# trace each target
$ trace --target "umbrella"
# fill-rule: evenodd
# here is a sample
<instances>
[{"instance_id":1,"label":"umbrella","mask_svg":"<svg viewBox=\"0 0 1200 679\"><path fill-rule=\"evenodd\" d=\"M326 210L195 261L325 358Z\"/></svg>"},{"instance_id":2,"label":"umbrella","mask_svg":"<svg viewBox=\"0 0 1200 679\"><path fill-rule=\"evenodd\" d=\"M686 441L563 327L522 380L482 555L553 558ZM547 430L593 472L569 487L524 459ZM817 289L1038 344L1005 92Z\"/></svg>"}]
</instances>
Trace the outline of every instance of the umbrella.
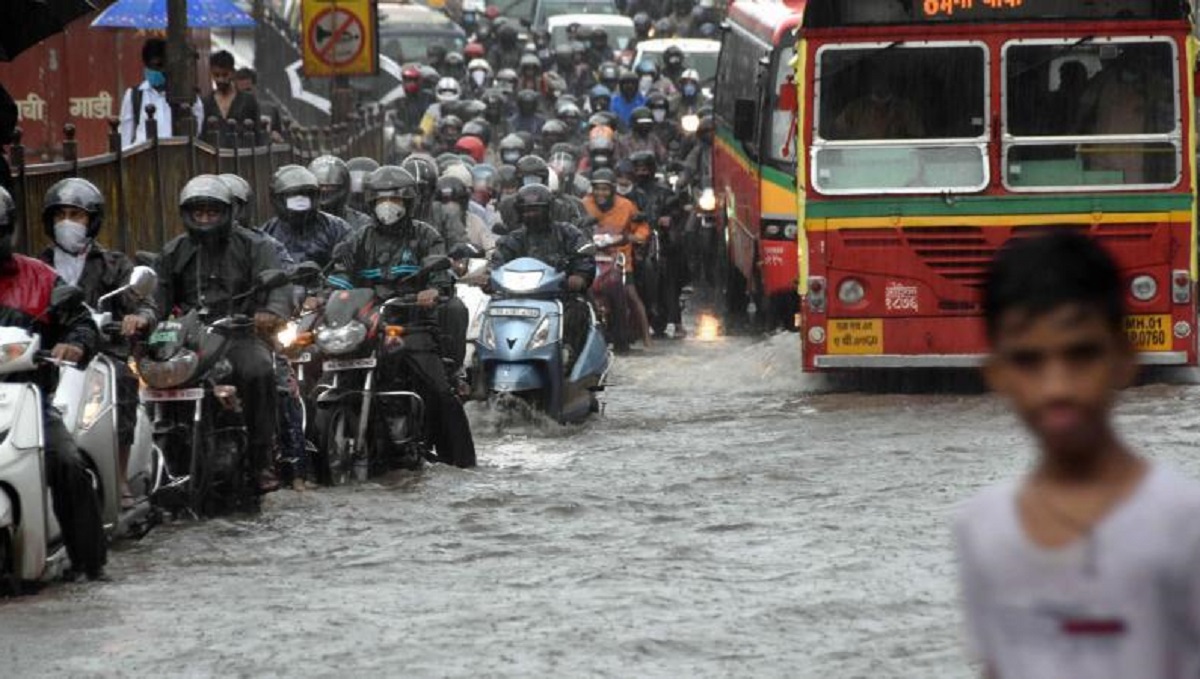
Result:
<instances>
[{"instance_id":1,"label":"umbrella","mask_svg":"<svg viewBox=\"0 0 1200 679\"><path fill-rule=\"evenodd\" d=\"M61 32L68 23L85 14L95 10L104 3L91 0L2 0L4 19L0 24L0 61L10 61L20 53L50 36Z\"/></svg>"},{"instance_id":2,"label":"umbrella","mask_svg":"<svg viewBox=\"0 0 1200 679\"><path fill-rule=\"evenodd\" d=\"M136 29L167 29L167 0L119 0L93 20L91 27L98 27ZM249 27L254 25L253 18L243 11L231 0L187 0L187 24L189 28Z\"/></svg>"}]
</instances>

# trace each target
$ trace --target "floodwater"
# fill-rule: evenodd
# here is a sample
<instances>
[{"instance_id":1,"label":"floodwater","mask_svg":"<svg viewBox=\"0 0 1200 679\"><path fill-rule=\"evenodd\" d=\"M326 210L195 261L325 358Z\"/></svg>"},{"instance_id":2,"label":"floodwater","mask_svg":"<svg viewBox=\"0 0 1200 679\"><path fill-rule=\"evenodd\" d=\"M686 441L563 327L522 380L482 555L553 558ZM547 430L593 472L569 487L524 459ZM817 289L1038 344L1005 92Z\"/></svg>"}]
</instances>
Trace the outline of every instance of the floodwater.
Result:
<instances>
[{"instance_id":1,"label":"floodwater","mask_svg":"<svg viewBox=\"0 0 1200 679\"><path fill-rule=\"evenodd\" d=\"M471 472L440 467L366 486L271 496L261 517L162 526L139 543L121 545L111 557L110 583L53 586L36 595L0 603L0 675L7 677L119 676L324 677L876 677L952 678L977 676L962 652L948 523L956 505L980 486L1019 472L1028 464L1028 442L999 401L968 389L947 395L846 393L799 374L796 337L782 334L765 340L688 341L619 360L605 418L580 427L516 423L484 411L472 411L482 466ZM1132 389L1121 409L1122 430L1142 450L1197 476L1200 462L1193 453L1200 418L1190 411L1200 389L1182 384Z\"/></svg>"}]
</instances>

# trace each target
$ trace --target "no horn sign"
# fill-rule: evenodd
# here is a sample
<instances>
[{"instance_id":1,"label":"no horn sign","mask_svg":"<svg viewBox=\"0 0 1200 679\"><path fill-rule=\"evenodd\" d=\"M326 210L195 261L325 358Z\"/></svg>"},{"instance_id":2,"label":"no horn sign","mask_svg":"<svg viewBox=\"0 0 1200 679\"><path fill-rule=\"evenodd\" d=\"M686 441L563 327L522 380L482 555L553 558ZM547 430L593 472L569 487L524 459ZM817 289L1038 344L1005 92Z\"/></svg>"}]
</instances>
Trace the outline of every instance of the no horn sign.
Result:
<instances>
[{"instance_id":1,"label":"no horn sign","mask_svg":"<svg viewBox=\"0 0 1200 679\"><path fill-rule=\"evenodd\" d=\"M302 7L304 74L309 77L322 77L344 75L376 75L378 67L376 29L376 8L374 0L304 0Z\"/></svg>"}]
</instances>

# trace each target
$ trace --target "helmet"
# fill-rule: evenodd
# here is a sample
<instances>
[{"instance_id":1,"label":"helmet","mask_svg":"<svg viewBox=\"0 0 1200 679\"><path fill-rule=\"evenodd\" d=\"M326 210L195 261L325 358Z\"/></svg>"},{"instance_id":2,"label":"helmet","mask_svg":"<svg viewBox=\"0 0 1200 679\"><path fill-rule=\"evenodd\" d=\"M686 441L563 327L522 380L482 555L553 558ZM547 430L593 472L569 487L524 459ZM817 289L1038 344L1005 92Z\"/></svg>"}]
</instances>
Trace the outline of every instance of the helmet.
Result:
<instances>
[{"instance_id":1,"label":"helmet","mask_svg":"<svg viewBox=\"0 0 1200 679\"><path fill-rule=\"evenodd\" d=\"M487 111L487 106L482 100L472 99L473 100L460 101L457 106L458 110L456 114L465 121L477 118L483 119Z\"/></svg>"},{"instance_id":2,"label":"helmet","mask_svg":"<svg viewBox=\"0 0 1200 679\"><path fill-rule=\"evenodd\" d=\"M708 22L701 25L698 30L699 37L710 39L715 37L718 32L718 28L716 24L711 22Z\"/></svg>"},{"instance_id":3,"label":"helmet","mask_svg":"<svg viewBox=\"0 0 1200 679\"><path fill-rule=\"evenodd\" d=\"M592 48L598 50L607 48L608 44L608 36L607 32L603 27L595 26L592 29L589 35L589 41Z\"/></svg>"},{"instance_id":4,"label":"helmet","mask_svg":"<svg viewBox=\"0 0 1200 679\"><path fill-rule=\"evenodd\" d=\"M432 196L439 172L436 160L426 154L413 154L402 162L400 168L414 180L414 187L418 192L418 196L423 202L427 202Z\"/></svg>"},{"instance_id":5,"label":"helmet","mask_svg":"<svg viewBox=\"0 0 1200 679\"><path fill-rule=\"evenodd\" d=\"M495 181L498 171L493 165L485 163L480 163L470 170L473 183L477 185L481 183L485 183L491 186Z\"/></svg>"},{"instance_id":6,"label":"helmet","mask_svg":"<svg viewBox=\"0 0 1200 679\"><path fill-rule=\"evenodd\" d=\"M681 83L685 81L692 81L698 83L699 81L699 74L697 70L692 68L684 70L680 76Z\"/></svg>"},{"instance_id":7,"label":"helmet","mask_svg":"<svg viewBox=\"0 0 1200 679\"><path fill-rule=\"evenodd\" d=\"M541 132L542 139L545 146L549 146L564 141L567 137L569 132L566 124L559 120L552 119L545 122L542 127Z\"/></svg>"},{"instance_id":8,"label":"helmet","mask_svg":"<svg viewBox=\"0 0 1200 679\"><path fill-rule=\"evenodd\" d=\"M234 202L233 194L228 185L217 176L206 174L195 177L188 181L181 190L179 201L180 216L186 229L190 235L200 238L218 238L228 234L232 229ZM208 208L205 212L217 214L214 218L195 219L194 212L198 208Z\"/></svg>"},{"instance_id":9,"label":"helmet","mask_svg":"<svg viewBox=\"0 0 1200 679\"><path fill-rule=\"evenodd\" d=\"M520 185L515 166L511 165L502 165L497 171L495 178L496 187L500 189L518 189Z\"/></svg>"},{"instance_id":10,"label":"helmet","mask_svg":"<svg viewBox=\"0 0 1200 679\"><path fill-rule=\"evenodd\" d=\"M43 225L46 233L50 238L54 239L54 214L58 207L74 207L85 211L88 215L86 226L88 239L94 239L102 226L105 200L97 187L89 181L79 178L68 178L60 181L51 186L45 195L42 214Z\"/></svg>"},{"instance_id":11,"label":"helmet","mask_svg":"<svg viewBox=\"0 0 1200 679\"><path fill-rule=\"evenodd\" d=\"M655 22L654 29L654 33L655 37L660 39L669 38L674 36L675 28L674 24L669 17L662 17Z\"/></svg>"},{"instance_id":12,"label":"helmet","mask_svg":"<svg viewBox=\"0 0 1200 679\"><path fill-rule=\"evenodd\" d=\"M556 145L550 154L550 159L548 162L549 168L563 179L569 181L574 175L577 169L577 159L574 153L567 149L562 149L562 145Z\"/></svg>"},{"instance_id":13,"label":"helmet","mask_svg":"<svg viewBox=\"0 0 1200 679\"><path fill-rule=\"evenodd\" d=\"M669 102L667 98L662 92L656 91L652 91L647 95L645 107L652 112L659 111L667 112L669 109ZM656 116L655 120L661 122Z\"/></svg>"},{"instance_id":14,"label":"helmet","mask_svg":"<svg viewBox=\"0 0 1200 679\"><path fill-rule=\"evenodd\" d=\"M519 79L516 71L510 68L503 68L496 72L495 78L496 85L510 92L515 91L517 82Z\"/></svg>"},{"instance_id":15,"label":"helmet","mask_svg":"<svg viewBox=\"0 0 1200 679\"><path fill-rule=\"evenodd\" d=\"M633 71L626 69L621 71L618 81L621 85L632 83L636 85L639 79L639 75Z\"/></svg>"},{"instance_id":16,"label":"helmet","mask_svg":"<svg viewBox=\"0 0 1200 679\"><path fill-rule=\"evenodd\" d=\"M473 161L478 163L483 161L486 155L486 147L483 141L479 138L475 136L462 136L455 144L454 149L456 152L470 156Z\"/></svg>"},{"instance_id":17,"label":"helmet","mask_svg":"<svg viewBox=\"0 0 1200 679\"><path fill-rule=\"evenodd\" d=\"M455 165L462 165L463 161L460 155L453 152L448 151L441 154L435 159L438 169L439 176L444 175L447 169Z\"/></svg>"},{"instance_id":18,"label":"helmet","mask_svg":"<svg viewBox=\"0 0 1200 679\"><path fill-rule=\"evenodd\" d=\"M533 90L526 89L520 91L517 96L517 103L519 111L525 115L533 115L536 111L540 98L537 92Z\"/></svg>"},{"instance_id":19,"label":"helmet","mask_svg":"<svg viewBox=\"0 0 1200 679\"><path fill-rule=\"evenodd\" d=\"M448 167L442 174L443 177L453 177L458 179L465 185L469 186L472 181L472 169L463 163L458 163Z\"/></svg>"},{"instance_id":20,"label":"helmet","mask_svg":"<svg viewBox=\"0 0 1200 679\"><path fill-rule=\"evenodd\" d=\"M465 59L472 60L482 59L485 55L486 51L483 45L478 42L471 42L466 45L463 52ZM490 64L489 66L489 73L490 71Z\"/></svg>"},{"instance_id":21,"label":"helmet","mask_svg":"<svg viewBox=\"0 0 1200 679\"><path fill-rule=\"evenodd\" d=\"M639 78L645 76L649 76L656 80L659 74L657 64L649 58L644 58L635 66L636 76ZM622 82L625 81L623 77Z\"/></svg>"},{"instance_id":22,"label":"helmet","mask_svg":"<svg viewBox=\"0 0 1200 679\"><path fill-rule=\"evenodd\" d=\"M336 156L326 155L315 159L309 164L308 169L316 177L320 193L319 199L321 210L341 215L349 197L351 181L350 171L346 163Z\"/></svg>"},{"instance_id":23,"label":"helmet","mask_svg":"<svg viewBox=\"0 0 1200 679\"><path fill-rule=\"evenodd\" d=\"M401 75L401 80L406 93L410 95L414 95L419 91L421 83L421 71L414 65L410 65L403 68Z\"/></svg>"},{"instance_id":24,"label":"helmet","mask_svg":"<svg viewBox=\"0 0 1200 679\"><path fill-rule=\"evenodd\" d=\"M611 186L615 185L616 177L612 169L606 168L601 168L592 173L590 181L593 186L598 185L607 185Z\"/></svg>"},{"instance_id":25,"label":"helmet","mask_svg":"<svg viewBox=\"0 0 1200 679\"><path fill-rule=\"evenodd\" d=\"M438 80L436 88L436 96L438 100L442 102L456 101L460 98L461 90L459 82L453 78L447 77Z\"/></svg>"},{"instance_id":26,"label":"helmet","mask_svg":"<svg viewBox=\"0 0 1200 679\"><path fill-rule=\"evenodd\" d=\"M364 180L364 187L368 204L374 209L377 222L385 228L402 225L411 219L418 196L418 185L413 176L400 167L392 166L383 166L369 174ZM404 208L402 213L396 216L392 223L386 223L380 218L377 204L384 198L399 198Z\"/></svg>"},{"instance_id":27,"label":"helmet","mask_svg":"<svg viewBox=\"0 0 1200 679\"><path fill-rule=\"evenodd\" d=\"M440 79L440 76L437 70L431 66L422 64L417 67L420 69L421 74L422 88L431 91L435 91Z\"/></svg>"},{"instance_id":28,"label":"helmet","mask_svg":"<svg viewBox=\"0 0 1200 679\"><path fill-rule=\"evenodd\" d=\"M573 66L575 58L575 49L570 43L562 43L555 47L554 53L555 62L559 69L569 69Z\"/></svg>"},{"instance_id":29,"label":"helmet","mask_svg":"<svg viewBox=\"0 0 1200 679\"><path fill-rule=\"evenodd\" d=\"M666 71L678 72L682 70L686 59L684 52L678 45L671 45L663 52L662 59L662 63Z\"/></svg>"},{"instance_id":30,"label":"helmet","mask_svg":"<svg viewBox=\"0 0 1200 679\"><path fill-rule=\"evenodd\" d=\"M655 122L654 118L650 109L644 106L641 106L634 109L631 114L631 126L636 129L651 129Z\"/></svg>"},{"instance_id":31,"label":"helmet","mask_svg":"<svg viewBox=\"0 0 1200 679\"><path fill-rule=\"evenodd\" d=\"M445 59L447 55L447 50L444 45L433 43L426 48L426 54L428 62L432 64L435 64Z\"/></svg>"},{"instance_id":32,"label":"helmet","mask_svg":"<svg viewBox=\"0 0 1200 679\"><path fill-rule=\"evenodd\" d=\"M598 70L598 82L606 87L611 91L615 87L619 80L621 72L618 66L614 63L608 62L600 66Z\"/></svg>"},{"instance_id":33,"label":"helmet","mask_svg":"<svg viewBox=\"0 0 1200 679\"><path fill-rule=\"evenodd\" d=\"M640 38L644 38L648 36L653 21L649 14L645 12L638 12L633 17L633 21L636 35Z\"/></svg>"},{"instance_id":34,"label":"helmet","mask_svg":"<svg viewBox=\"0 0 1200 679\"><path fill-rule=\"evenodd\" d=\"M540 74L542 69L541 61L536 54L525 54L520 57L518 67L518 71L523 74L527 74L527 71L533 70L535 75Z\"/></svg>"},{"instance_id":35,"label":"helmet","mask_svg":"<svg viewBox=\"0 0 1200 679\"><path fill-rule=\"evenodd\" d=\"M554 200L553 195L548 186L541 184L527 184L518 190L515 200L515 207L521 222L525 227L535 230L542 230L549 227L551 206Z\"/></svg>"},{"instance_id":36,"label":"helmet","mask_svg":"<svg viewBox=\"0 0 1200 679\"><path fill-rule=\"evenodd\" d=\"M238 175L229 173L219 175L220 179L227 184L233 195L235 206L235 219L244 222L248 217L249 210L248 206L253 203L254 197L253 187L245 179Z\"/></svg>"},{"instance_id":37,"label":"helmet","mask_svg":"<svg viewBox=\"0 0 1200 679\"><path fill-rule=\"evenodd\" d=\"M467 71L471 72L476 71L484 71L488 76L492 76L493 70L489 62L483 58L474 58L469 62Z\"/></svg>"},{"instance_id":38,"label":"helmet","mask_svg":"<svg viewBox=\"0 0 1200 679\"><path fill-rule=\"evenodd\" d=\"M458 52L448 52L445 56L444 62L450 72L460 71L465 64L465 60L463 54Z\"/></svg>"},{"instance_id":39,"label":"helmet","mask_svg":"<svg viewBox=\"0 0 1200 679\"><path fill-rule=\"evenodd\" d=\"M470 192L467 184L457 177L445 176L438 180L436 189L438 200L443 203L448 202L457 203L465 208L469 198Z\"/></svg>"},{"instance_id":40,"label":"helmet","mask_svg":"<svg viewBox=\"0 0 1200 679\"><path fill-rule=\"evenodd\" d=\"M611 165L615 149L615 146L611 137L600 136L590 140L588 146L589 157L593 168L604 167Z\"/></svg>"},{"instance_id":41,"label":"helmet","mask_svg":"<svg viewBox=\"0 0 1200 679\"><path fill-rule=\"evenodd\" d=\"M549 167L544 159L538 156L532 155L526 155L518 160L516 164L517 173L522 185L528 185L532 183L547 185L549 180Z\"/></svg>"},{"instance_id":42,"label":"helmet","mask_svg":"<svg viewBox=\"0 0 1200 679\"><path fill-rule=\"evenodd\" d=\"M490 144L491 140L491 126L484 118L475 118L466 122L462 128L462 137L474 137L478 139L486 146Z\"/></svg>"},{"instance_id":43,"label":"helmet","mask_svg":"<svg viewBox=\"0 0 1200 679\"><path fill-rule=\"evenodd\" d=\"M500 141L499 150L501 161L506 164L515 165L520 158L525 155L528 149L524 139L515 134L509 134Z\"/></svg>"},{"instance_id":44,"label":"helmet","mask_svg":"<svg viewBox=\"0 0 1200 679\"><path fill-rule=\"evenodd\" d=\"M346 164L351 176L350 189L351 193L360 194L363 192L362 182L366 175L379 168L379 163L373 159L362 156L349 159Z\"/></svg>"},{"instance_id":45,"label":"helmet","mask_svg":"<svg viewBox=\"0 0 1200 679\"><path fill-rule=\"evenodd\" d=\"M437 129L439 136L446 140L456 140L462 134L463 124L462 120L458 116L452 115L445 115L439 120Z\"/></svg>"},{"instance_id":46,"label":"helmet","mask_svg":"<svg viewBox=\"0 0 1200 679\"><path fill-rule=\"evenodd\" d=\"M653 177L657 170L657 159L653 152L649 151L639 151L630 155L629 159L636 175L640 177Z\"/></svg>"},{"instance_id":47,"label":"helmet","mask_svg":"<svg viewBox=\"0 0 1200 679\"><path fill-rule=\"evenodd\" d=\"M279 217L289 221L302 221L316 211L320 192L319 183L315 175L305 167L298 165L284 165L275 172L270 185L271 202ZM307 201L297 200L305 197Z\"/></svg>"},{"instance_id":48,"label":"helmet","mask_svg":"<svg viewBox=\"0 0 1200 679\"><path fill-rule=\"evenodd\" d=\"M597 84L589 91L589 99L591 100L593 110L600 108L607 109L607 106L599 106L595 103L599 100L604 100L611 101L612 93L610 89L604 85Z\"/></svg>"}]
</instances>

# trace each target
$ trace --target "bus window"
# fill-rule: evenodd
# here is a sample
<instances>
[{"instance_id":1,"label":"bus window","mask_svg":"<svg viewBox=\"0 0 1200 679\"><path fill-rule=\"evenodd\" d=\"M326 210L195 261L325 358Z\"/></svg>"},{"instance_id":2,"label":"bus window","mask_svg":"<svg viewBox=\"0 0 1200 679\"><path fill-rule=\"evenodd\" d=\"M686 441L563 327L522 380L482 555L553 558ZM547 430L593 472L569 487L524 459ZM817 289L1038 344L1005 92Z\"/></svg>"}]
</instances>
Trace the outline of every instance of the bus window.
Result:
<instances>
[{"instance_id":1,"label":"bus window","mask_svg":"<svg viewBox=\"0 0 1200 679\"><path fill-rule=\"evenodd\" d=\"M812 177L814 186L823 193L914 193L980 191L987 186L987 53L984 45L923 43L919 46L891 43L868 46L834 46L822 48L817 54L817 108Z\"/></svg>"},{"instance_id":2,"label":"bus window","mask_svg":"<svg viewBox=\"0 0 1200 679\"><path fill-rule=\"evenodd\" d=\"M1175 185L1181 176L1180 122L1175 45L1170 39L1141 39L1022 41L1007 44L1004 50L1006 160L1005 183L1011 189L1166 187Z\"/></svg>"},{"instance_id":3,"label":"bus window","mask_svg":"<svg viewBox=\"0 0 1200 679\"><path fill-rule=\"evenodd\" d=\"M778 106L780 89L786 86L794 88L792 61L795 55L794 48L788 47L780 50L776 58L775 75L770 104L771 117L770 128L770 136L768 140L767 155L771 160L789 165L795 162L796 144L794 129L796 122L796 112L792 110L783 110Z\"/></svg>"},{"instance_id":4,"label":"bus window","mask_svg":"<svg viewBox=\"0 0 1200 679\"><path fill-rule=\"evenodd\" d=\"M719 127L734 135L740 143L741 149L751 160L758 162L759 158L756 140L759 135L759 112L762 99L755 74L759 72L759 60L770 50L740 30L734 29L726 32L719 61L714 109Z\"/></svg>"}]
</instances>

